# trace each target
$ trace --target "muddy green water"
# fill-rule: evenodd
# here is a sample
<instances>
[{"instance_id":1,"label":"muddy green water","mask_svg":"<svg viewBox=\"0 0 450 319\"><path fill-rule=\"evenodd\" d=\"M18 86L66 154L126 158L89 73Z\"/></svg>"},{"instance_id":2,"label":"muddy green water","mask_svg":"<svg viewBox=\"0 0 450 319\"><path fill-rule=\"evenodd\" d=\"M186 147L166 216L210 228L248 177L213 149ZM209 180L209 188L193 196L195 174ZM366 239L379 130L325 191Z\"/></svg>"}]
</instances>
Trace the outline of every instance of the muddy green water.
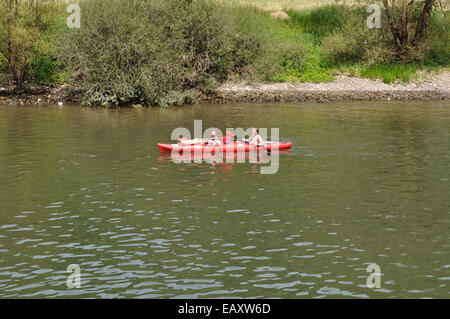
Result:
<instances>
[{"instance_id":1,"label":"muddy green water","mask_svg":"<svg viewBox=\"0 0 450 319\"><path fill-rule=\"evenodd\" d=\"M112 110L82 108L75 106L18 107L0 106L0 297L62 298L77 297L114 298L202 298L235 297L326 298L335 297L378 298L449 298L450 278L450 102L382 103L353 102L321 104L307 103L250 105L206 105L169 109L134 109ZM294 142L291 152L280 154L279 171L273 175L260 175L261 164L250 163L226 164L175 164L156 147L157 142L169 143L172 130L177 127L193 128L195 118L203 120L203 127L280 127L280 139ZM366 285L367 265L377 263L381 269L381 288L369 289ZM81 288L68 289L66 282L69 264L79 264L81 271Z\"/></svg>"}]
</instances>

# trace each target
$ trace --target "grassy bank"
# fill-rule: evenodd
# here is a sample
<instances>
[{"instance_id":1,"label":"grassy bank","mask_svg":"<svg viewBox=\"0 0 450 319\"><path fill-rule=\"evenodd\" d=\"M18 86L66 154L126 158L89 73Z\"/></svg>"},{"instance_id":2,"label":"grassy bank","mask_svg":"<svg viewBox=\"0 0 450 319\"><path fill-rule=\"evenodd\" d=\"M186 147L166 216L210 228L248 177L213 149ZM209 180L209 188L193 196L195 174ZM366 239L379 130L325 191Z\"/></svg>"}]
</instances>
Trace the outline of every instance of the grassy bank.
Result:
<instances>
[{"instance_id":1,"label":"grassy bank","mask_svg":"<svg viewBox=\"0 0 450 319\"><path fill-rule=\"evenodd\" d=\"M162 106L194 103L199 96L211 94L224 81L242 80L260 82L322 82L333 81L335 72L346 72L358 77L379 78L388 83L416 79L420 70L433 70L449 66L450 44L449 14L433 10L425 38L409 60L399 59L386 23L379 29L368 29L366 25L366 6L331 4L325 0L314 3L321 6L311 8L306 1L268 0L217 1L199 0L137 0L131 3L124 0L83 0L79 2L82 14L82 25L80 29L70 29L65 26L66 6L59 1L45 0L47 13L38 20L32 19L29 12L25 10L15 26L18 37L17 46L22 49L23 56L16 56L17 64L26 65L26 81L34 83L68 83L69 91L81 93L85 104L110 106L127 104L156 105ZM12 75L8 65L8 49L0 43L0 73L4 80L11 80ZM0 38L5 44L8 33L7 14L0 8ZM274 19L271 15L274 4L284 7L289 19ZM35 25L26 22L31 19Z\"/></svg>"}]
</instances>

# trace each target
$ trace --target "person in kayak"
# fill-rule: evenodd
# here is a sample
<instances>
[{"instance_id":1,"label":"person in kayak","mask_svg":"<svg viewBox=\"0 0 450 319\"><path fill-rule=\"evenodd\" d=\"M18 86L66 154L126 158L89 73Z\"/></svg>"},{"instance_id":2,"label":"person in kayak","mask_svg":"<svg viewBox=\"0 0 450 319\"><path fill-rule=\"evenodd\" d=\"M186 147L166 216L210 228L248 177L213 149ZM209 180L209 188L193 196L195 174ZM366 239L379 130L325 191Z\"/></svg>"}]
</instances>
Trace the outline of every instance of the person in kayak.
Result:
<instances>
[{"instance_id":1,"label":"person in kayak","mask_svg":"<svg viewBox=\"0 0 450 319\"><path fill-rule=\"evenodd\" d=\"M210 139L206 140L206 143L207 145L211 145L216 146L222 145L222 143L218 137L217 138L216 131L213 130L211 133L211 135ZM204 142L205 144L205 141L203 141Z\"/></svg>"},{"instance_id":2,"label":"person in kayak","mask_svg":"<svg viewBox=\"0 0 450 319\"><path fill-rule=\"evenodd\" d=\"M259 128L253 128L252 135L249 139L244 139L243 141L250 144L255 145L264 145L265 141L263 140L259 134Z\"/></svg>"},{"instance_id":3,"label":"person in kayak","mask_svg":"<svg viewBox=\"0 0 450 319\"><path fill-rule=\"evenodd\" d=\"M182 140L181 139L180 144L189 145L210 145L215 146L222 145L222 143L215 133L217 132L213 130L211 133L211 137L208 139L202 140L197 138L189 140Z\"/></svg>"}]
</instances>

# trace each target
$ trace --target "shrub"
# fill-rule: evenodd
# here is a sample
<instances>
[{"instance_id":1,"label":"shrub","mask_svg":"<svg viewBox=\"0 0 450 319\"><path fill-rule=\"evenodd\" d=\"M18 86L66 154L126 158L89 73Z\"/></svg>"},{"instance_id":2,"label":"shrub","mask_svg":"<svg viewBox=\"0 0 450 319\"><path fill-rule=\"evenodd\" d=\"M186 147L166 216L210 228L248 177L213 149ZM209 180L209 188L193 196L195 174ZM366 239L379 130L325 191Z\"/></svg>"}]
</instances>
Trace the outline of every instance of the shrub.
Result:
<instances>
[{"instance_id":1,"label":"shrub","mask_svg":"<svg viewBox=\"0 0 450 319\"><path fill-rule=\"evenodd\" d=\"M332 64L347 63L360 63L368 65L390 64L406 58L400 55L396 46L388 22L382 23L381 29L369 29L366 25L366 20L367 15L363 11L363 7L356 7L353 14L349 15L347 21L343 23L340 29L336 29L330 34L324 37L322 43L325 56L329 59ZM410 50L407 55L411 61L434 65L444 65L448 63L449 49L449 44L448 13L444 13L437 11L432 11L430 25L425 35L423 42ZM417 22L421 10L419 6L411 17L410 25L414 26ZM382 21L387 21L386 14L383 10Z\"/></svg>"},{"instance_id":2,"label":"shrub","mask_svg":"<svg viewBox=\"0 0 450 319\"><path fill-rule=\"evenodd\" d=\"M450 12L440 12L434 11L431 16L430 24L426 38L421 48L421 54L423 57L423 61L425 65L436 66L440 65L444 66L448 66L450 62L449 60L450 56Z\"/></svg>"},{"instance_id":3,"label":"shrub","mask_svg":"<svg viewBox=\"0 0 450 319\"><path fill-rule=\"evenodd\" d=\"M62 83L66 81L66 76L65 72L61 69L60 64L56 57L48 52L42 53L36 53L30 65L32 81L38 84L57 84Z\"/></svg>"},{"instance_id":4,"label":"shrub","mask_svg":"<svg viewBox=\"0 0 450 319\"><path fill-rule=\"evenodd\" d=\"M356 36L349 36L341 32L335 32L324 39L323 44L323 52L330 60L332 64L340 63L353 62L360 61L364 55L364 51L362 46L363 40Z\"/></svg>"},{"instance_id":5,"label":"shrub","mask_svg":"<svg viewBox=\"0 0 450 319\"><path fill-rule=\"evenodd\" d=\"M233 27L236 31L237 45L237 49L231 50L231 57L235 62L235 70L231 70L231 75L251 81L256 81L267 80L281 69L280 62L280 48L290 41L285 41L281 33L285 32L285 25L270 17L270 13L252 7L235 5L231 7L228 6L219 8L222 12L226 12L228 23L232 22Z\"/></svg>"},{"instance_id":6,"label":"shrub","mask_svg":"<svg viewBox=\"0 0 450 319\"><path fill-rule=\"evenodd\" d=\"M198 89L205 93L209 93L220 83L233 74L240 74L247 70L262 53L264 43L262 35L256 31L249 17L255 9L243 8L227 9L207 0L182 1L176 0L157 0L153 1L137 0L131 2L124 0L90 0L81 2L82 24L80 29L69 30L65 40L62 44L64 60L68 67L71 86L80 88L86 92L84 102L88 104L110 104L114 105L136 103L147 105L166 105L187 103L193 100L192 89Z\"/></svg>"},{"instance_id":7,"label":"shrub","mask_svg":"<svg viewBox=\"0 0 450 319\"><path fill-rule=\"evenodd\" d=\"M39 1L27 0L16 1L8 0L0 0L0 53L6 60L8 71L14 81L21 83L30 78L30 67L37 55L40 54L40 42L52 25L56 24L59 3L55 0L43 0Z\"/></svg>"}]
</instances>

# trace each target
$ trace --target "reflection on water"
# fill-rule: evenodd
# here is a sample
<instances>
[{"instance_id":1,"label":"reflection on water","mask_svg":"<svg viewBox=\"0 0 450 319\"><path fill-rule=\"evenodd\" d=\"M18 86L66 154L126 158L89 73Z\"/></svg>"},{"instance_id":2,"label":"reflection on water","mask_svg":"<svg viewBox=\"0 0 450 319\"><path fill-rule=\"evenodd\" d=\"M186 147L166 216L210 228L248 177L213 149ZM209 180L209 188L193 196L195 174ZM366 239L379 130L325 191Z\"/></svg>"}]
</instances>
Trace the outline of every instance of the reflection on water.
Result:
<instances>
[{"instance_id":1,"label":"reflection on water","mask_svg":"<svg viewBox=\"0 0 450 319\"><path fill-rule=\"evenodd\" d=\"M245 152L247 153L228 153L208 154L200 152L161 152L158 157L159 162L164 163L168 163L183 164L191 166L205 167L206 165L212 168L217 167L224 170L232 170L233 166L246 163L251 164L251 171L257 173L263 173L263 167L269 168L271 167L275 168L269 174L275 174L278 172L279 164L279 157L291 154L291 149L286 150L277 150L273 152L261 151L253 153ZM184 165L179 169L183 170ZM276 162L276 165L275 165L271 162Z\"/></svg>"},{"instance_id":2,"label":"reflection on water","mask_svg":"<svg viewBox=\"0 0 450 319\"><path fill-rule=\"evenodd\" d=\"M331 297L448 297L450 276L449 245L450 106L448 102L432 103L394 103L226 105L206 105L173 109L108 110L73 107L0 107L0 297L96 297L101 298L250 297L314 298ZM193 128L194 119L203 119L203 127L280 127L280 139L294 142L292 151L280 154L279 172L273 175L260 175L260 168L266 164L234 161L230 163L174 163L168 154L160 153L155 143L168 141L174 127ZM366 287L367 267L371 262L380 265L382 272L382 288L372 290ZM81 288L69 290L66 285L68 264L78 264L81 268Z\"/></svg>"}]
</instances>

